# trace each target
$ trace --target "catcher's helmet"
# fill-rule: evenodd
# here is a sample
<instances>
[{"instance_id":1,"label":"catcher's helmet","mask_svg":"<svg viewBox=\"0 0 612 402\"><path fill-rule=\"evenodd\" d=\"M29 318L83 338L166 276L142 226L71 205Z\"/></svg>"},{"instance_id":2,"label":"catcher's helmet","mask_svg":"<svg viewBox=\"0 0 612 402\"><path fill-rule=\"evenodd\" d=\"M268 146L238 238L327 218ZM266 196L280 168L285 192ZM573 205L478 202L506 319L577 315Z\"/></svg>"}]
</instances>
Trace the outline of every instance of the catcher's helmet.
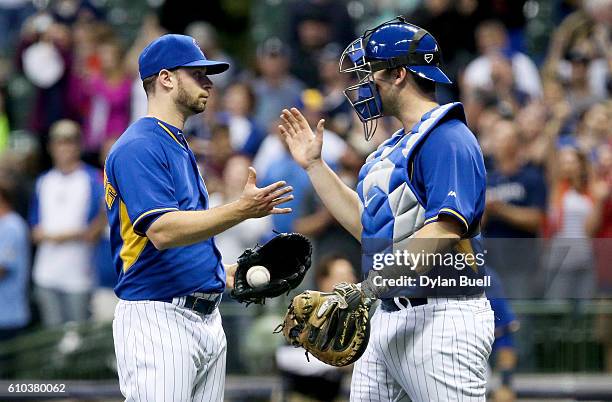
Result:
<instances>
[{"instance_id":1,"label":"catcher's helmet","mask_svg":"<svg viewBox=\"0 0 612 402\"><path fill-rule=\"evenodd\" d=\"M347 88L344 92L363 123L367 141L371 138L376 128L367 123L374 121L382 116L382 104L375 84L372 75L375 71L403 66L420 77L439 83L448 84L453 83L440 68L440 49L434 37L427 31L406 21L404 17L399 16L365 32L345 49L340 58L340 72L351 73L356 73L358 83Z\"/></svg>"}]
</instances>

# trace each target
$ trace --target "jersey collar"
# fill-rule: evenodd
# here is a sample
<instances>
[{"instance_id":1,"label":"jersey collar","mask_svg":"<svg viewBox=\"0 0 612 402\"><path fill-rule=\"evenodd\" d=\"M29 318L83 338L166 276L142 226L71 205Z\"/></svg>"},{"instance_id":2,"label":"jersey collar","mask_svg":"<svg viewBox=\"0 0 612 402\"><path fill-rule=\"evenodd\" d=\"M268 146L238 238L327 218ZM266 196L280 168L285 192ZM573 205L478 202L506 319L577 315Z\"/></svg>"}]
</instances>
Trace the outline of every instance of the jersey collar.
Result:
<instances>
[{"instance_id":1,"label":"jersey collar","mask_svg":"<svg viewBox=\"0 0 612 402\"><path fill-rule=\"evenodd\" d=\"M187 150L187 144L183 134L180 129L174 126L160 120L161 119L153 118L156 122L158 126L162 128L176 143L184 149Z\"/></svg>"}]
</instances>

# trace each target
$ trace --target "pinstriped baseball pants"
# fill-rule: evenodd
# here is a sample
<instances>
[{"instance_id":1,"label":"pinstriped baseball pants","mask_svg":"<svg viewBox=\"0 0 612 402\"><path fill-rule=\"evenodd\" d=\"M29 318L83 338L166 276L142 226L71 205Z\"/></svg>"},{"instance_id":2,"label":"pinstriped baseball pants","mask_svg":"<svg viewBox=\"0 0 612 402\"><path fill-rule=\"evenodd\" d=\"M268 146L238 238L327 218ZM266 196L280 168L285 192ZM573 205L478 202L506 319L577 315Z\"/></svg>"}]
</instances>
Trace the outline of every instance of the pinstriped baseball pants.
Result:
<instances>
[{"instance_id":1,"label":"pinstriped baseball pants","mask_svg":"<svg viewBox=\"0 0 612 402\"><path fill-rule=\"evenodd\" d=\"M487 361L494 338L494 316L487 298L463 300L436 298L423 305L394 312L387 312L379 308L372 317L370 342L362 358L355 364L351 385L351 402L427 402L440 401L485 402Z\"/></svg>"},{"instance_id":2,"label":"pinstriped baseball pants","mask_svg":"<svg viewBox=\"0 0 612 402\"><path fill-rule=\"evenodd\" d=\"M122 301L118 302L113 323L113 334L121 392L128 402L215 402L223 400L224 390L226 355L226 340L218 310L207 316L203 316L191 310L169 303L153 301Z\"/></svg>"}]
</instances>

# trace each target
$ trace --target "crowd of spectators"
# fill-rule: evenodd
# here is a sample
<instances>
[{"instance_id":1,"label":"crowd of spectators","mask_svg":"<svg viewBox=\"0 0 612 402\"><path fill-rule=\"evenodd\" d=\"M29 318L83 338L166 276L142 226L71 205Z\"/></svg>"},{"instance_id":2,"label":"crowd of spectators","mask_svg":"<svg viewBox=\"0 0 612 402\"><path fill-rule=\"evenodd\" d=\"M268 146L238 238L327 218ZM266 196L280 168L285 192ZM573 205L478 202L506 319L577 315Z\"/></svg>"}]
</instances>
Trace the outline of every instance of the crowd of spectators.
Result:
<instances>
[{"instance_id":1,"label":"crowd of spectators","mask_svg":"<svg viewBox=\"0 0 612 402\"><path fill-rule=\"evenodd\" d=\"M276 130L281 109L297 105L311 123L326 118L323 156L349 186L354 186L364 157L399 127L397 123L383 118L372 141L365 143L361 124L342 93L351 78L337 72L341 50L364 28L401 13L437 36L454 85L438 89L439 102L463 101L469 125L481 144L488 170L487 209L482 225L491 261L511 297L589 298L612 293L612 107L610 96L612 63L612 0L558 1L552 18L557 28L548 33L545 52L529 51L529 25L537 16L538 1L419 0L378 2L386 7L337 0L277 1L278 12L287 16L285 29L254 44L251 54L231 54L221 43L223 28L212 21L196 21L187 25L184 32L193 36L209 58L228 61L234 68L212 77L215 87L205 112L186 121L185 133L201 167L214 206L238 197L246 180L248 165L254 165L261 185L283 179L294 187L293 213L243 223L218 236L225 263L232 263L242 250L273 235L273 231L299 231L314 239L316 262L331 254L346 259L358 272L360 264L360 245L338 225L316 196L304 171L290 158ZM131 122L146 114L146 98L137 70L137 56L145 45L166 31L153 11L145 15L134 40L127 42L107 20L103 11L86 2L63 0L39 10L26 0L0 1L0 225L0 340L11 337L30 322L29 300L34 300L40 323L51 326L75 320L112 317L114 271L111 264L103 195L100 186L104 158L113 142Z\"/></svg>"}]
</instances>

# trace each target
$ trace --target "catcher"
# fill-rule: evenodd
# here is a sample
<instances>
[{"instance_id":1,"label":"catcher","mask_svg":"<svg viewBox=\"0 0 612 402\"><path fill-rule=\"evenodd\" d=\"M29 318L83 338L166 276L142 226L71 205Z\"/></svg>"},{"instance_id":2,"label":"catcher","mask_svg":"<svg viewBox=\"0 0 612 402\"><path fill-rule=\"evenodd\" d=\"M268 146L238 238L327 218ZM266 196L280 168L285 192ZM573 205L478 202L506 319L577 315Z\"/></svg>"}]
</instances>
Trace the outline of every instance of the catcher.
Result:
<instances>
[{"instance_id":1,"label":"catcher","mask_svg":"<svg viewBox=\"0 0 612 402\"><path fill-rule=\"evenodd\" d=\"M355 80L344 92L363 124L366 140L371 140L380 117L389 116L401 122L402 127L370 154L360 172L356 191L346 186L322 159L324 120L319 121L314 131L298 108L283 109L279 129L295 161L305 169L317 193L331 213L362 245L362 271L366 278L359 285L339 284L331 294L308 291L293 299L281 328L286 338L331 365L347 365L363 355L354 365L351 387L351 401L423 402L469 400L485 402L487 361L494 336L494 316L484 293L487 283L482 265L483 253L479 231L485 203L486 175L482 153L475 137L467 126L461 103L438 104L435 100L435 85L451 82L441 68L440 49L435 39L429 32L398 17L366 31L346 48L340 59L341 72L351 74ZM380 307L372 316L371 341L366 348L369 333L367 312L373 298L380 299Z\"/></svg>"}]
</instances>

